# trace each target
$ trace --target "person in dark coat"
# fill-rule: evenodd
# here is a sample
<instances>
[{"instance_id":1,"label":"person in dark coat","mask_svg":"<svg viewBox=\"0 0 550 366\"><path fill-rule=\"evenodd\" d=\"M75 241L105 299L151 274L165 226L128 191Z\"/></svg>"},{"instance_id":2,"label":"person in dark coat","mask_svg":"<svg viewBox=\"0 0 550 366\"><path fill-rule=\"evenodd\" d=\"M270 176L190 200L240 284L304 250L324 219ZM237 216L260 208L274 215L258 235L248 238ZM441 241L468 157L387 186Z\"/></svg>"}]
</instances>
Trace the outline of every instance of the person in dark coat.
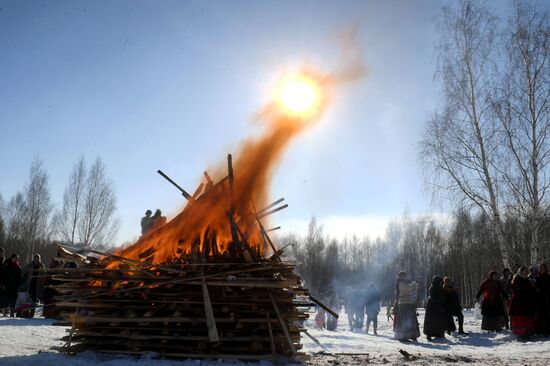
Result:
<instances>
[{"instance_id":1,"label":"person in dark coat","mask_svg":"<svg viewBox=\"0 0 550 366\"><path fill-rule=\"evenodd\" d=\"M151 215L152 215L152 211L151 210L147 210L145 213L145 216L141 218L141 231L142 235L144 235L148 233L152 227L153 225L152 226L153 223Z\"/></svg>"},{"instance_id":2,"label":"person in dark coat","mask_svg":"<svg viewBox=\"0 0 550 366\"><path fill-rule=\"evenodd\" d=\"M408 340L416 341L420 334L416 311L416 300L418 288L418 284L416 281L410 282L407 278L406 272L398 272L395 289L395 300L393 312L394 318L394 334L395 339L403 341Z\"/></svg>"},{"instance_id":3,"label":"person in dark coat","mask_svg":"<svg viewBox=\"0 0 550 366\"><path fill-rule=\"evenodd\" d=\"M502 272L502 277L500 278L501 284L507 296L507 300L504 300L505 309L504 322L504 326L506 329L510 329L508 312L509 306L509 300L512 295L512 282L513 274L509 268L505 268Z\"/></svg>"},{"instance_id":4,"label":"person in dark coat","mask_svg":"<svg viewBox=\"0 0 550 366\"><path fill-rule=\"evenodd\" d=\"M536 292L536 297L538 312L538 329L540 333L547 336L550 335L550 275L547 267L544 263L539 265L539 274L536 280L535 288Z\"/></svg>"},{"instance_id":5,"label":"person in dark coat","mask_svg":"<svg viewBox=\"0 0 550 366\"><path fill-rule=\"evenodd\" d=\"M514 277L512 281L513 293L510 302L510 307L509 312L512 332L520 337L527 337L534 333L536 324L535 325L536 306L534 289L531 284L531 280L528 278L529 272L528 267L520 267L517 274Z\"/></svg>"},{"instance_id":6,"label":"person in dark coat","mask_svg":"<svg viewBox=\"0 0 550 366\"><path fill-rule=\"evenodd\" d=\"M377 334L377 317L380 311L380 305L381 297L380 293L372 281L368 286L366 293L366 308L365 308L367 316L366 329L366 333L368 333L370 324L372 321L373 325L373 331L376 336Z\"/></svg>"},{"instance_id":7,"label":"person in dark coat","mask_svg":"<svg viewBox=\"0 0 550 366\"><path fill-rule=\"evenodd\" d=\"M459 334L466 335L463 328L464 321L464 317L462 312L462 308L458 292L452 283L450 277L445 277L443 281L443 293L445 300L446 329L449 335L456 330L456 326L454 320L454 316L458 317L459 330Z\"/></svg>"},{"instance_id":8,"label":"person in dark coat","mask_svg":"<svg viewBox=\"0 0 550 366\"><path fill-rule=\"evenodd\" d=\"M21 270L19 262L19 256L16 254L12 254L4 268L4 280L6 295L6 304L9 309L11 318L15 316L14 310L18 295L18 288L21 282Z\"/></svg>"},{"instance_id":9,"label":"person in dark coat","mask_svg":"<svg viewBox=\"0 0 550 366\"><path fill-rule=\"evenodd\" d=\"M354 315L354 330L361 330L363 326L364 322L365 306L366 305L365 298L365 294L363 289L357 289L353 291L351 299L351 308Z\"/></svg>"},{"instance_id":10,"label":"person in dark coat","mask_svg":"<svg viewBox=\"0 0 550 366\"><path fill-rule=\"evenodd\" d=\"M44 288L44 277L41 277L45 268L44 264L42 263L40 254L34 254L32 262L28 264L23 272L22 277L22 283L19 291L27 291L30 295L32 301L36 303L40 300L42 300Z\"/></svg>"},{"instance_id":11,"label":"person in dark coat","mask_svg":"<svg viewBox=\"0 0 550 366\"><path fill-rule=\"evenodd\" d=\"M446 327L445 304L445 298L443 294L443 279L439 276L434 276L429 291L429 296L426 308L423 330L424 333L427 337L428 341L432 341L432 337L444 338L444 335Z\"/></svg>"},{"instance_id":12,"label":"person in dark coat","mask_svg":"<svg viewBox=\"0 0 550 366\"><path fill-rule=\"evenodd\" d=\"M482 301L481 304L482 321L481 328L483 330L499 332L504 325L505 309L503 301L506 301L508 297L504 290L501 283L497 278L497 271L492 270L481 284L478 292L475 297L476 301Z\"/></svg>"}]
</instances>

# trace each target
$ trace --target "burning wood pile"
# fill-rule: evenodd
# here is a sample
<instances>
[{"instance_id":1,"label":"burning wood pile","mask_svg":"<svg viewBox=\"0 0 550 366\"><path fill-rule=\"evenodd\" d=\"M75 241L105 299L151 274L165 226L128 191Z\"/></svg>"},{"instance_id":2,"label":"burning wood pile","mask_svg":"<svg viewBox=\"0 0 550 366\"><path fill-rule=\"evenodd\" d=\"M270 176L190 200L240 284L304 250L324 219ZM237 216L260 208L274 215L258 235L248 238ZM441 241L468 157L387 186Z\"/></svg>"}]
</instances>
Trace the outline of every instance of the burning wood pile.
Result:
<instances>
[{"instance_id":1,"label":"burning wood pile","mask_svg":"<svg viewBox=\"0 0 550 366\"><path fill-rule=\"evenodd\" d=\"M306 307L311 305L309 295L294 272L294 265L281 260L282 249L276 249L263 225L262 218L283 208L281 199L256 212L254 201L265 202L264 197L255 190L257 180L262 178L257 169L233 173L232 155L228 155L228 175L215 183L205 171L205 180L192 196L179 187L188 202L182 212L166 224L143 236L134 245L113 254L95 252L99 257L93 261L64 250L60 259L79 262L77 268L51 269L52 287L57 293L55 306L61 320L58 324L71 326L67 339L66 351L75 352L90 349L111 353L141 354L153 352L165 357L188 358L234 358L252 360L282 358L304 359L300 342L301 323L307 319Z\"/></svg>"}]
</instances>

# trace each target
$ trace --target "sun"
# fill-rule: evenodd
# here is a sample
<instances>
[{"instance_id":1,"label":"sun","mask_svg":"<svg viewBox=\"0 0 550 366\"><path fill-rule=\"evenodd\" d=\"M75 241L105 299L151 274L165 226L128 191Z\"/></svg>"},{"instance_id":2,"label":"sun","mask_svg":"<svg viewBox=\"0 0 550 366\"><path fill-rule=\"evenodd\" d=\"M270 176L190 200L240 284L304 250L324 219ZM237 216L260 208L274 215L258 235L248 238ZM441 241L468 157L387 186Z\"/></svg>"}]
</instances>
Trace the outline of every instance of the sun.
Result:
<instances>
[{"instance_id":1,"label":"sun","mask_svg":"<svg viewBox=\"0 0 550 366\"><path fill-rule=\"evenodd\" d=\"M281 111L292 116L306 118L315 114L319 107L321 96L321 91L318 82L308 75L302 74L292 74L283 78L279 84L276 94L276 101Z\"/></svg>"}]
</instances>

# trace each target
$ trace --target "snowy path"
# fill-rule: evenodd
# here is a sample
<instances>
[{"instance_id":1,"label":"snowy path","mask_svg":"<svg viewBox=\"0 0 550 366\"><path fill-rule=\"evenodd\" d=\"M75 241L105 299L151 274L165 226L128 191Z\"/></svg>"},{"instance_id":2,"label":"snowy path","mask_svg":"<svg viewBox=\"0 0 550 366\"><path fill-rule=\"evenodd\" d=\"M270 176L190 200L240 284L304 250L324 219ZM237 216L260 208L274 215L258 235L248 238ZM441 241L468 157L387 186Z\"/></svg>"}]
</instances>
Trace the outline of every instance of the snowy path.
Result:
<instances>
[{"instance_id":1,"label":"snowy path","mask_svg":"<svg viewBox=\"0 0 550 366\"><path fill-rule=\"evenodd\" d=\"M480 365L550 365L550 339L539 338L529 342L518 342L509 331L498 334L482 334L479 329L480 321L474 318L472 312L465 312L466 321L465 329L471 335L458 337L452 334L445 339L429 342L423 337L416 343L403 343L394 340L391 325L381 313L379 317L379 336L360 332L349 331L345 314L341 316L337 331L318 330L312 327L312 320L307 323L310 333L314 336L332 353L339 353L333 356L316 354L323 350L305 335L302 339L305 351L313 355L310 364L331 366L329 365L365 364L368 359L369 364L451 365L471 364ZM239 362L214 360L210 361L189 360L185 361L159 360L151 358L134 358L126 356L103 355L91 352L86 352L73 357L57 353L50 348L63 344L59 339L66 334L66 328L52 326L52 321L41 318L30 319L4 318L0 317L0 366L42 365L47 366L127 366L131 365L140 366L148 365L169 366L244 365ZM417 357L415 361L407 361L398 352L400 348ZM271 365L268 361L251 365ZM423 310L420 310L419 321L423 321ZM368 355L340 355L341 353L350 354L370 354Z\"/></svg>"}]
</instances>

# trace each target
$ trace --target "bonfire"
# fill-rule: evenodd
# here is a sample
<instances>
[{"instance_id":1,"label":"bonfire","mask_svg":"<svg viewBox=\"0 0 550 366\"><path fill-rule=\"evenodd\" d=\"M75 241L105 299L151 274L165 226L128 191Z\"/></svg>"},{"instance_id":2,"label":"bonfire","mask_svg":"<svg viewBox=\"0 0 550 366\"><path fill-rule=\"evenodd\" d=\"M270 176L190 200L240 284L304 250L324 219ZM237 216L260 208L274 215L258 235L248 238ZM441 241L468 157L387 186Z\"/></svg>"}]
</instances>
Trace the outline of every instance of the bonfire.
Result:
<instances>
[{"instance_id":1,"label":"bonfire","mask_svg":"<svg viewBox=\"0 0 550 366\"><path fill-rule=\"evenodd\" d=\"M202 181L191 195L160 171L162 175L178 187L187 201L180 213L164 225L141 237L135 244L112 253L90 252L100 256L93 261L65 250L60 260L79 262L77 268L52 270L53 287L57 292L55 305L61 321L57 324L70 326L64 351L75 352L90 349L112 353L140 354L153 352L165 357L233 358L246 359L274 359L281 358L304 359L305 355L301 353L300 334L305 331L302 323L309 317L306 311L312 300L326 308L309 294L294 271L294 264L281 259L284 248L278 249L269 236L266 221L268 216L286 207L282 198L268 205L268 185L274 169L285 148L294 137L320 116L325 109L331 78L309 71L285 76L277 87L274 100L258 116L268 124L262 137L245 142L235 161L228 155L227 164L211 173L204 172Z\"/></svg>"}]
</instances>

